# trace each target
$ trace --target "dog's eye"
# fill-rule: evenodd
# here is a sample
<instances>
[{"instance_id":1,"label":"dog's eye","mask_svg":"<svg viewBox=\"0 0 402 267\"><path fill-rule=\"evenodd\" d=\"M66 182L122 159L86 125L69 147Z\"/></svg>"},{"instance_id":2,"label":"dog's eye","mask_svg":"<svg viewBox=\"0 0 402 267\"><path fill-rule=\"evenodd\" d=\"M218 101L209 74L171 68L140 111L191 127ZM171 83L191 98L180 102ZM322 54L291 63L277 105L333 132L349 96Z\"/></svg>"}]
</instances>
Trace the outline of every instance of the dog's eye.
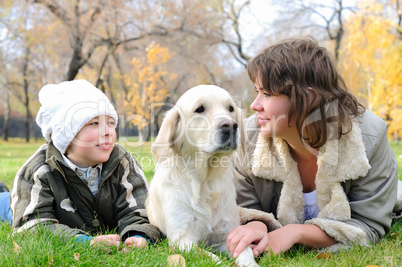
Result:
<instances>
[{"instance_id":1,"label":"dog's eye","mask_svg":"<svg viewBox=\"0 0 402 267\"><path fill-rule=\"evenodd\" d=\"M229 106L229 112L233 112L234 110L233 106Z\"/></svg>"},{"instance_id":2,"label":"dog's eye","mask_svg":"<svg viewBox=\"0 0 402 267\"><path fill-rule=\"evenodd\" d=\"M197 113L201 113L205 111L203 110L205 110L203 105L199 106L195 111Z\"/></svg>"}]
</instances>

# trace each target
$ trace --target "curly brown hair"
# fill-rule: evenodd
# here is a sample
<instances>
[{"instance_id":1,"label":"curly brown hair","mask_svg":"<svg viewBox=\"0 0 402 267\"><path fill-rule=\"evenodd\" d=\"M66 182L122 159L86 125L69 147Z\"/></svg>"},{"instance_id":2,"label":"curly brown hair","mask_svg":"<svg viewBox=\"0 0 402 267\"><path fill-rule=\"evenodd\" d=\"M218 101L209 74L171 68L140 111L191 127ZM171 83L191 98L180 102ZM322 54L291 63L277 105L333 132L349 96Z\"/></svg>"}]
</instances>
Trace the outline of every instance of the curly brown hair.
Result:
<instances>
[{"instance_id":1,"label":"curly brown hair","mask_svg":"<svg viewBox=\"0 0 402 267\"><path fill-rule=\"evenodd\" d=\"M335 61L327 49L319 45L317 41L311 36L301 36L283 40L265 49L248 63L248 74L254 84L258 78L265 91L272 95L284 94L290 98L290 108L288 112L288 124L294 117L298 132L302 140L307 141L312 148L321 148L329 139L338 138L352 130L352 119L362 114L366 108L348 91L344 81L336 67Z\"/></svg>"}]
</instances>

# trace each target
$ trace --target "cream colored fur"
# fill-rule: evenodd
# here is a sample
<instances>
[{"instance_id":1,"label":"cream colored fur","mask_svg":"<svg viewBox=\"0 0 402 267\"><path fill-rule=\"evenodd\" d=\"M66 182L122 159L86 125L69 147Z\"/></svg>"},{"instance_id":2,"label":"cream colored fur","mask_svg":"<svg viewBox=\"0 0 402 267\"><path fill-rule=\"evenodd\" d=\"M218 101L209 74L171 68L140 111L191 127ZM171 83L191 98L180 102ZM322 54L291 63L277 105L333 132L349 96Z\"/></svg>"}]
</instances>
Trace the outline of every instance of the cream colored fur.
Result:
<instances>
[{"instance_id":1,"label":"cream colored fur","mask_svg":"<svg viewBox=\"0 0 402 267\"><path fill-rule=\"evenodd\" d=\"M235 201L235 189L230 168L232 153L240 142L239 130L232 131L229 147L222 145L222 137L221 124L226 123L241 128L242 118L240 109L236 106L229 93L220 87L201 85L188 90L178 101L175 107L168 111L162 125L159 133L152 147L152 151L158 162L154 177L150 184L149 194L146 204L147 212L151 223L159 228L168 237L170 246L177 246L182 250L186 250L203 241L208 245L215 246L218 250L227 252L226 239L231 230L240 224L239 210ZM257 218L263 219L271 228L280 227L272 215L247 209L241 209L245 220L251 220ZM247 247L236 260L236 264L240 266L257 266L251 248ZM197 112L202 105L203 111Z\"/></svg>"},{"instance_id":2,"label":"cream colored fur","mask_svg":"<svg viewBox=\"0 0 402 267\"><path fill-rule=\"evenodd\" d=\"M339 243L329 250L356 244L367 245L369 240L361 229L341 222L351 218L351 212L348 200L340 183L347 180L353 180L366 175L371 167L367 159L360 129L358 122L354 122L352 130L349 134L345 135L339 140L330 140L320 150L317 159L318 170L316 176L317 203L319 208L318 217L306 222L318 226L331 236L335 238ZM283 187L278 205L277 218L282 225L304 222L304 201L302 185L296 162L292 159L287 145L283 140L275 138L265 139L260 134L253 156L252 170L254 175L265 178L283 182Z\"/></svg>"}]
</instances>

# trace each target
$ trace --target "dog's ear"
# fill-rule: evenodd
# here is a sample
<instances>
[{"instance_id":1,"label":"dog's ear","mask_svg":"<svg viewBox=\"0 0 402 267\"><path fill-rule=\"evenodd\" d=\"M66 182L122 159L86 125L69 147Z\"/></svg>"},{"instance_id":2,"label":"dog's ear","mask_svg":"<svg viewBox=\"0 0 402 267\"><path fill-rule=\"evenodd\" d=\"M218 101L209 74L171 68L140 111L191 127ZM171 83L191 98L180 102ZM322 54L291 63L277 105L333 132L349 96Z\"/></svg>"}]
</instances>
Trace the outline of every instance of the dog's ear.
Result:
<instances>
[{"instance_id":1,"label":"dog's ear","mask_svg":"<svg viewBox=\"0 0 402 267\"><path fill-rule=\"evenodd\" d=\"M178 110L174 107L168 111L162 123L161 127L157 136L151 148L151 152L152 152L157 162L161 162L167 159L168 155L169 157L170 150L174 145L176 141L177 143L176 136L177 128L180 117Z\"/></svg>"}]
</instances>

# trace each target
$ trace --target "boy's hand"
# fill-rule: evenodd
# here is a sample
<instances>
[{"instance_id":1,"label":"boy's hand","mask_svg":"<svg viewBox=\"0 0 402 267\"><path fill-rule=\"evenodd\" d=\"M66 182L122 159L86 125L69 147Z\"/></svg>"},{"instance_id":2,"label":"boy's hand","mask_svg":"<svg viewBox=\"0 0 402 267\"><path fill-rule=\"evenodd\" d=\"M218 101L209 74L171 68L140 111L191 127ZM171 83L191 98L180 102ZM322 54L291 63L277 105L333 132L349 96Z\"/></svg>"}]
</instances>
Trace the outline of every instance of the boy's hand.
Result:
<instances>
[{"instance_id":1,"label":"boy's hand","mask_svg":"<svg viewBox=\"0 0 402 267\"><path fill-rule=\"evenodd\" d=\"M139 237L137 237L133 236L135 237L130 237L125 240L125 245L126 245L130 248L144 248L148 247L147 240L145 238Z\"/></svg>"},{"instance_id":2,"label":"boy's hand","mask_svg":"<svg viewBox=\"0 0 402 267\"><path fill-rule=\"evenodd\" d=\"M94 245L95 246L114 246L119 247L120 243L120 236L116 234L111 234L107 235L103 235L95 236L90 242L90 246Z\"/></svg>"}]
</instances>

